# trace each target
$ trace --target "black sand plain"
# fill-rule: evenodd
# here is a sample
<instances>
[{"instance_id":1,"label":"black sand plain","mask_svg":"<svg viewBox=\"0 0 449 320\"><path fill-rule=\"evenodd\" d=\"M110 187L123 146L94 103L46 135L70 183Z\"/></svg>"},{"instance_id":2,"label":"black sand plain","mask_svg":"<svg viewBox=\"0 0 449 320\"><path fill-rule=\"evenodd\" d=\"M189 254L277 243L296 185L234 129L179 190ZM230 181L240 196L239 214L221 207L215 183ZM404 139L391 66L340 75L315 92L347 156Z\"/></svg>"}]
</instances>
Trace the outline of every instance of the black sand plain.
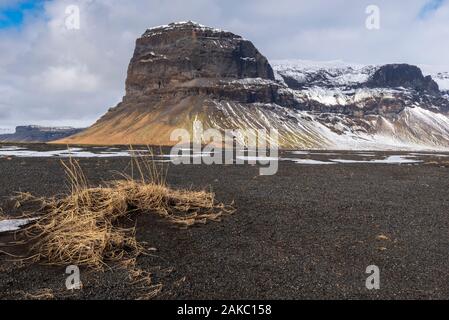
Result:
<instances>
[{"instance_id":1,"label":"black sand plain","mask_svg":"<svg viewBox=\"0 0 449 320\"><path fill-rule=\"evenodd\" d=\"M179 230L151 214L137 215L137 238L158 249L152 256L143 256L138 259L138 266L153 273L154 283L164 285L157 299L447 299L449 294L449 163L440 158L428 156L423 164L383 164L300 165L289 161L280 162L278 174L271 176L259 176L259 167L249 165L197 165L169 166L167 178L169 185L176 188L212 188L220 202L228 203L235 202L236 212L219 222L212 222L185 230ZM72 292L65 289L65 268L36 265L22 265L11 261L7 255L0 254L0 299L31 299L40 297L58 299L139 299L146 289L129 281L127 272L115 267L104 272L97 272L81 269L82 290ZM35 194L49 196L64 192L66 186L60 160L55 158L25 158L3 157L0 161L0 197L5 213L9 212L11 204L8 198L17 191L28 191ZM94 185L113 178L128 166L130 158L88 158L79 160L90 182ZM366 268L370 265L377 265L381 271L381 290L368 291L365 286ZM12 234L0 234L0 243L11 240Z\"/></svg>"}]
</instances>

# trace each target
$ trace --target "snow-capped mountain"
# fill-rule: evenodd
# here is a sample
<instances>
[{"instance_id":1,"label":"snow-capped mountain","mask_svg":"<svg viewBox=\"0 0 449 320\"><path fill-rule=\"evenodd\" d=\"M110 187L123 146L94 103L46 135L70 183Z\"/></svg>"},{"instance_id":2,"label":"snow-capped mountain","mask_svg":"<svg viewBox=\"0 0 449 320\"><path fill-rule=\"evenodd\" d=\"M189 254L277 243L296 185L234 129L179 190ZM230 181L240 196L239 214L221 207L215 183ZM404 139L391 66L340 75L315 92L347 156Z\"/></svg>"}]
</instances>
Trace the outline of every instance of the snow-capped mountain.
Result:
<instances>
[{"instance_id":1,"label":"snow-capped mountain","mask_svg":"<svg viewBox=\"0 0 449 320\"><path fill-rule=\"evenodd\" d=\"M299 89L303 87L312 87L312 86L328 88L349 88L357 86L368 81L369 77L372 76L378 67L376 66L367 66L359 64L350 64L338 60L321 62L306 60L277 60L271 62L276 74L276 79L283 81L290 87L294 89Z\"/></svg>"},{"instance_id":2,"label":"snow-capped mountain","mask_svg":"<svg viewBox=\"0 0 449 320\"><path fill-rule=\"evenodd\" d=\"M367 66L340 62L276 61L271 64L254 46L251 42L233 33L203 26L193 22L184 22L148 29L136 43L136 48L128 69L126 84L126 95L121 103L107 113L89 129L59 143L114 144L139 144L172 145L177 142L169 140L172 130L181 128L192 131L193 120L202 120L204 128L229 129L265 128L279 130L279 143L282 148L329 149L408 149L449 150L449 93L441 90L447 88L448 75L447 70L426 67L424 73L416 66L404 64L391 64L376 66Z\"/></svg>"},{"instance_id":3,"label":"snow-capped mountain","mask_svg":"<svg viewBox=\"0 0 449 320\"><path fill-rule=\"evenodd\" d=\"M448 126L449 95L443 91L447 86L448 72L438 71L428 66L424 67L424 75L418 67L403 64L387 65L365 65L345 63L341 61L318 62L299 60L273 61L276 78L290 88L297 100L301 102L302 108L309 106L310 111L320 123L339 136L326 135L336 149L354 148L359 149L369 148L376 149L447 149L449 130Z\"/></svg>"},{"instance_id":4,"label":"snow-capped mountain","mask_svg":"<svg viewBox=\"0 0 449 320\"><path fill-rule=\"evenodd\" d=\"M293 82L289 85L299 87L304 86L337 87L353 87L364 83L383 65L367 65L352 63L348 63L340 60L328 61L294 60L275 60L270 62L275 71L276 79L282 81L286 78ZM425 76L430 75L442 91L449 91L449 66L418 65Z\"/></svg>"}]
</instances>

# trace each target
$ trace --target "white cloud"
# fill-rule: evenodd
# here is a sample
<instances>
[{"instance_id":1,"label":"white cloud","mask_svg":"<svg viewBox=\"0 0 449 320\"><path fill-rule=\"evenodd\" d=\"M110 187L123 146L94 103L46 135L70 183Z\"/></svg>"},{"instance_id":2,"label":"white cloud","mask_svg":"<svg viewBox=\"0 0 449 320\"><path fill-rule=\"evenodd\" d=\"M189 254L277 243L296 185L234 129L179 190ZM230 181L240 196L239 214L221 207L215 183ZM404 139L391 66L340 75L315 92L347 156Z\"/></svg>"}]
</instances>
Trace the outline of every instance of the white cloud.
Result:
<instances>
[{"instance_id":1,"label":"white cloud","mask_svg":"<svg viewBox=\"0 0 449 320\"><path fill-rule=\"evenodd\" d=\"M301 0L227 0L136 0L132 1L114 0L53 0L44 5L45 12L41 16L32 15L25 17L25 25L18 29L0 30L0 127L30 123L43 123L88 125L93 122L109 108L117 104L123 96L127 67L133 52L135 41L148 27L183 20L194 20L205 24L230 30L252 40L261 51L271 59L296 58L303 59L332 60L339 59L353 62L370 63L404 62L431 65L449 65L449 41L449 5L447 1L425 19L419 19L419 15L427 0L394 1L388 0L319 0L313 1ZM375 2L381 9L381 30L371 32L365 28L365 7ZM80 7L80 30L66 30L65 25L65 7L74 4ZM15 0L0 0L0 7Z\"/></svg>"},{"instance_id":2,"label":"white cloud","mask_svg":"<svg viewBox=\"0 0 449 320\"><path fill-rule=\"evenodd\" d=\"M50 92L66 92L70 91L85 92L93 92L98 89L99 81L98 77L88 71L86 66L51 66L39 76L34 76L32 79L37 86L40 82L43 86L43 88Z\"/></svg>"}]
</instances>

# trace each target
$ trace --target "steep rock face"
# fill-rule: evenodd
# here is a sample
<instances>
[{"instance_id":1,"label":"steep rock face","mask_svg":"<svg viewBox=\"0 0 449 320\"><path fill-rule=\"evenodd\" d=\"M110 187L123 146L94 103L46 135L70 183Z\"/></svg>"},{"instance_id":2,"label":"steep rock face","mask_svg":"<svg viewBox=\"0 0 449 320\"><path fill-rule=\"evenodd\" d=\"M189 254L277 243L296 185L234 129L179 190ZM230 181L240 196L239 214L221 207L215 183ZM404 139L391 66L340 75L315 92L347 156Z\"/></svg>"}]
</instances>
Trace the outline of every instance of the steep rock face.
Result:
<instances>
[{"instance_id":1,"label":"steep rock face","mask_svg":"<svg viewBox=\"0 0 449 320\"><path fill-rule=\"evenodd\" d=\"M431 76L424 77L420 68L406 64L389 64L381 67L374 73L368 84L373 87L392 88L402 87L435 94L439 94L439 88L437 83L433 80Z\"/></svg>"},{"instance_id":2,"label":"steep rock face","mask_svg":"<svg viewBox=\"0 0 449 320\"><path fill-rule=\"evenodd\" d=\"M136 42L136 49L129 66L126 84L126 95L118 106L111 109L90 128L74 136L58 141L65 144L139 144L172 145L178 142L169 140L174 129L185 129L191 132L194 120L201 120L205 129L278 129L281 148L333 149L449 149L449 95L440 92L431 77L424 77L419 67L404 65L368 66L329 63L324 65L301 62L275 62L275 73L267 60L250 42L232 33L202 26L192 22L172 24L147 30Z\"/></svg>"},{"instance_id":3,"label":"steep rock face","mask_svg":"<svg viewBox=\"0 0 449 320\"><path fill-rule=\"evenodd\" d=\"M192 22L176 23L147 30L136 42L136 48L129 67L126 85L127 98L132 98L132 95L153 94L158 90L169 90L182 86L186 88L193 87L205 87L212 86L219 80L231 80L247 78L258 78L274 80L274 73L266 58L259 53L252 43L232 33L205 27Z\"/></svg>"}]
</instances>

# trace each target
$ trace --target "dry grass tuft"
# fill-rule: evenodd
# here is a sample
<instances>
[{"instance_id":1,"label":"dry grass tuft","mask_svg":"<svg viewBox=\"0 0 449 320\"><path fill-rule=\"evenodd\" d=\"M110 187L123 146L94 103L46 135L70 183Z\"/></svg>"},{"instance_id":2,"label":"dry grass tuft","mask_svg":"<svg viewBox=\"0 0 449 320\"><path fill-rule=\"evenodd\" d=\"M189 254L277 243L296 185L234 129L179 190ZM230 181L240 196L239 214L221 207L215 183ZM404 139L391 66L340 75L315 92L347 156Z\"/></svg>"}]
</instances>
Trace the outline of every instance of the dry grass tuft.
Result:
<instances>
[{"instance_id":1,"label":"dry grass tuft","mask_svg":"<svg viewBox=\"0 0 449 320\"><path fill-rule=\"evenodd\" d=\"M54 290L46 288L48 289L40 289L33 293L30 293L22 291L16 291L16 293L24 299L27 300L51 300L55 299L53 291Z\"/></svg>"},{"instance_id":2,"label":"dry grass tuft","mask_svg":"<svg viewBox=\"0 0 449 320\"><path fill-rule=\"evenodd\" d=\"M110 262L120 262L132 270L137 256L148 251L137 241L135 235L135 228L123 228L123 219L136 214L155 214L180 227L189 227L198 223L205 223L209 220L218 221L223 214L231 213L233 209L222 204L216 203L213 193L204 191L174 190L168 187L165 182L165 176L153 161L134 156L131 176L123 176L122 180L110 182L95 188L90 187L78 162L71 159L64 164L71 192L62 198L39 198L26 193L18 194L16 198L17 207L31 204L40 208L32 215L40 217L26 228L17 232L31 245L31 252L26 260L48 264L64 266L74 264L100 270ZM151 278L144 276L139 281L146 279L148 285ZM138 179L133 177L135 170L138 174ZM154 292L161 289L156 286Z\"/></svg>"}]
</instances>

